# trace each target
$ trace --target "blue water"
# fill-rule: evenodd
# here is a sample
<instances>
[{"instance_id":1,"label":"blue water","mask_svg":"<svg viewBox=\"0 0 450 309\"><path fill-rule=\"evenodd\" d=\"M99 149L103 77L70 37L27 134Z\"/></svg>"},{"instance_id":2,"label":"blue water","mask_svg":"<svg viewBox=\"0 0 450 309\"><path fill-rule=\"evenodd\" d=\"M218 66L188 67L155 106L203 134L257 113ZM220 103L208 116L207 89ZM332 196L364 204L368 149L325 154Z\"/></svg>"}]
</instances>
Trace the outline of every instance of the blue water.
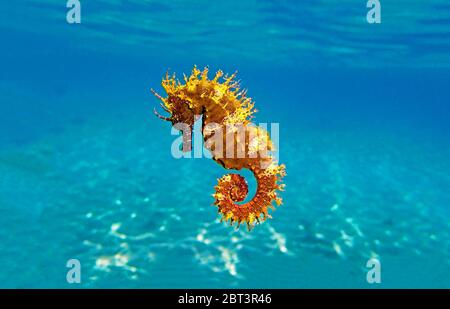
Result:
<instances>
[{"instance_id":1,"label":"blue water","mask_svg":"<svg viewBox=\"0 0 450 309\"><path fill-rule=\"evenodd\" d=\"M67 24L65 0L21 1L3 1L0 5L0 65L0 287L33 287L84 288L105 287L196 288L200 287L273 288L353 287L364 288L417 287L450 287L450 7L446 1L382 1L382 24L366 23L366 1L119 1L82 1L81 24ZM234 229L219 222L211 194L218 178L229 172L210 159L175 160L172 156L170 126L154 117L152 110L158 103L148 89L154 88L163 93L159 83L166 71L188 74L194 65L237 73L257 107L256 122L280 123L280 161L287 165L286 190L282 195L284 202L268 221L251 231ZM381 284L368 284L366 261L375 257L381 262ZM68 284L66 261L77 258L81 264L81 284Z\"/></svg>"}]
</instances>

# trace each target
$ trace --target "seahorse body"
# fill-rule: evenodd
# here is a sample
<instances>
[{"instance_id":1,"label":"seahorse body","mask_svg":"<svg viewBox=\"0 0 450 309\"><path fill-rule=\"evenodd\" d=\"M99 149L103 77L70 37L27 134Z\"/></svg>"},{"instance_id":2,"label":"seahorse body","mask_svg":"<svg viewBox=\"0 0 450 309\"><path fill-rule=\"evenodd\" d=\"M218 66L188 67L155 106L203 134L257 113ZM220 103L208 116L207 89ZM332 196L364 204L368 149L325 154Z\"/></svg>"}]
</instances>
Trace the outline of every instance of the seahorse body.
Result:
<instances>
[{"instance_id":1,"label":"seahorse body","mask_svg":"<svg viewBox=\"0 0 450 309\"><path fill-rule=\"evenodd\" d=\"M237 204L244 200L248 192L248 186L246 180L238 174L228 174L219 179L213 195L222 220L228 221L232 224L237 223L238 228L244 221L250 230L255 224L264 221L269 217L268 208L274 209L272 202L280 205L282 201L277 191L283 190L284 185L279 183L285 174L285 166L277 164L268 152L273 149L268 133L264 129L252 125L250 121L255 110L253 100L246 96L246 91L240 91L239 83L234 80L236 73L230 76L223 76L223 71L218 71L213 79L208 79L208 67L201 71L195 67L189 77L184 76L184 85L174 77L167 74L162 81L162 85L168 95L165 99L152 90L152 91L162 102L161 107L169 113L171 117L163 117L154 110L157 116L174 124L181 123L187 124L192 131L195 120L195 115L203 115L202 120L203 135L205 142L205 147L211 151L213 159L225 168L238 170L246 168L252 171L257 181L257 188L255 196L245 204ZM210 143L217 131L223 132L223 147L217 147L217 142ZM245 135L238 134L234 126L242 125L245 129ZM244 153L244 157L236 155L238 148ZM231 135L232 143L226 141Z\"/></svg>"}]
</instances>

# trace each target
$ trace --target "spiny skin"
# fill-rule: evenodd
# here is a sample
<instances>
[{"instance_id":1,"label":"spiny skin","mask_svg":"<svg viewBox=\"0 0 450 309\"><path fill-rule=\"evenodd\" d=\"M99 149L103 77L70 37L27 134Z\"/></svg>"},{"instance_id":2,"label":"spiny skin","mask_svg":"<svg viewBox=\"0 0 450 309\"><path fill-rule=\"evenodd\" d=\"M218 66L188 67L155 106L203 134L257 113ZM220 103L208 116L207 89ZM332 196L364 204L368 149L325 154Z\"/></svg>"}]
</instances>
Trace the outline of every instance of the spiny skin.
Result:
<instances>
[{"instance_id":1,"label":"spiny skin","mask_svg":"<svg viewBox=\"0 0 450 309\"><path fill-rule=\"evenodd\" d=\"M246 168L252 171L257 181L257 188L255 196L248 202L244 204L237 204L245 199L248 192L248 185L244 178L237 174L228 174L219 179L215 188L214 203L217 207L222 219L238 226L245 222L250 230L255 224L265 220L269 217L268 208L274 209L271 202L275 201L278 206L283 201L277 194L277 190L282 190L284 185L278 183L285 174L285 165L278 165L268 153L273 147L267 132L261 128L253 126L250 121L254 112L254 105L251 99L247 97L245 91L240 91L238 82L234 80L236 73L230 76L223 77L222 71L218 71L212 80L208 79L208 67L201 71L195 67L189 77L184 76L184 84L180 83L175 77L167 75L162 81L162 85L168 95L165 99L152 90L152 91L162 102L161 107L169 113L171 117L164 117L155 112L159 118L169 121L173 124L182 123L188 124L192 130L196 115L203 115L202 119L203 134L205 145L212 153L213 159L227 169L239 169ZM210 143L218 129L225 133L222 140L224 147L216 147L216 143ZM243 136L230 129L230 125L242 125L246 132ZM240 149L244 152L244 156L227 156L227 150L236 154L236 149ZM226 143L226 136L231 136L233 143ZM190 152L190 140L188 140L189 147L183 149ZM217 124L214 130L210 129L211 124Z\"/></svg>"}]
</instances>

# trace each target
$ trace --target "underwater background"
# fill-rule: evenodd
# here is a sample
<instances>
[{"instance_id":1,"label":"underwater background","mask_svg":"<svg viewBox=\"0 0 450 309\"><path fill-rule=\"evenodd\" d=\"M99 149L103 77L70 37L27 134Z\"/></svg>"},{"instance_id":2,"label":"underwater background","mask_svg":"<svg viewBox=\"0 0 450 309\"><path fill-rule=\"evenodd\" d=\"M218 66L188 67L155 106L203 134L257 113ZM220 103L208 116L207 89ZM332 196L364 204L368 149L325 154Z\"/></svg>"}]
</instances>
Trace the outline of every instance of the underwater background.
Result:
<instances>
[{"instance_id":1,"label":"underwater background","mask_svg":"<svg viewBox=\"0 0 450 309\"><path fill-rule=\"evenodd\" d=\"M450 7L447 1L381 1L381 24L368 24L366 0L298 1L195 1L81 0L81 24L67 24L65 0L2 1L0 5L0 217L0 288L337 288L408 288L450 288ZM171 154L172 137L169 125L152 115L159 101L150 94L150 87L164 94L159 84L166 71L189 74L194 65L231 73L238 70L238 78L256 103L255 123L280 123L279 160L286 165L284 203L273 212L273 218L249 231L244 228L238 230L221 223L211 195L218 178L229 172L211 159L174 159ZM368 284L366 262L373 257L381 262L381 284ZM81 264L81 284L69 284L66 279L68 259L78 259Z\"/></svg>"}]
</instances>

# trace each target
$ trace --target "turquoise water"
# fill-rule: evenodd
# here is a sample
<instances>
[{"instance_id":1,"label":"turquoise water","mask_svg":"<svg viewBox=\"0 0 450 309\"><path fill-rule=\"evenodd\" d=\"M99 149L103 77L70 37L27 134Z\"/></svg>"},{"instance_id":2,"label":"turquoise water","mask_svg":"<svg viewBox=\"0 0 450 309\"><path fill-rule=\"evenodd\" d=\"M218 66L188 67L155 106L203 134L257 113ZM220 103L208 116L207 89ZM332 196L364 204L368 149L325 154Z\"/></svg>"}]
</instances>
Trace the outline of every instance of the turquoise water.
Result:
<instances>
[{"instance_id":1,"label":"turquoise water","mask_svg":"<svg viewBox=\"0 0 450 309\"><path fill-rule=\"evenodd\" d=\"M0 287L169 288L329 288L450 287L450 92L450 6L444 1L382 1L382 23L373 25L366 23L366 1L230 1L214 3L209 1L82 1L82 24L67 24L65 1L9 1L0 4L0 32L3 42L0 54ZM165 72L189 73L194 64L239 73L238 77L256 103L256 122L280 123L280 161L287 165L286 190L282 195L284 202L268 221L251 231L234 229L220 222L211 195L218 178L229 172L207 158L178 160L172 158L170 126L154 117L152 110L159 103L148 91L152 87L163 93L159 84ZM375 257L381 262L381 284L368 284L366 261ZM81 284L68 284L66 261L77 258L81 264Z\"/></svg>"}]
</instances>

